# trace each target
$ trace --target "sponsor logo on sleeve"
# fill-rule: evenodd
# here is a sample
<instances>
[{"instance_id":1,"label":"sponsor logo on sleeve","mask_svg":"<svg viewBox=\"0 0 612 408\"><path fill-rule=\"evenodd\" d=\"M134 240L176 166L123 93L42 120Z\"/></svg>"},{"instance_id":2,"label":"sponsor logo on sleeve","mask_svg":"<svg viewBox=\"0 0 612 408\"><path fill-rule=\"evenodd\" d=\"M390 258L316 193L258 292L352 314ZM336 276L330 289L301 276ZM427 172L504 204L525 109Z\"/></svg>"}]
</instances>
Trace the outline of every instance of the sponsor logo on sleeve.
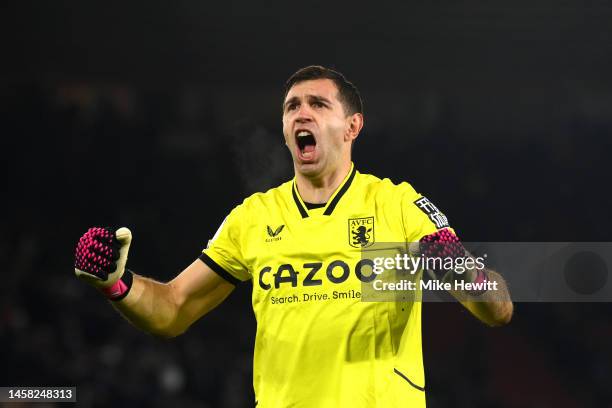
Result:
<instances>
[{"instance_id":1,"label":"sponsor logo on sleeve","mask_svg":"<svg viewBox=\"0 0 612 408\"><path fill-rule=\"evenodd\" d=\"M446 227L449 227L448 219L429 199L425 197L421 197L414 202L415 205L428 216L431 221L435 224L438 229Z\"/></svg>"}]
</instances>

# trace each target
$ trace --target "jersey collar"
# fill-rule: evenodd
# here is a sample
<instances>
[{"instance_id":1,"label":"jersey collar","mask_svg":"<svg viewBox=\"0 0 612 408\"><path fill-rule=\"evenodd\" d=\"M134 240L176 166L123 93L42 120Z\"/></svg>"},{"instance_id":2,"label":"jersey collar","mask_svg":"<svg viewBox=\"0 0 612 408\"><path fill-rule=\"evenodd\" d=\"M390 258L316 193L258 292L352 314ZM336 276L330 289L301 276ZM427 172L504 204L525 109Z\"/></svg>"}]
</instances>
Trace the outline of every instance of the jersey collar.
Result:
<instances>
[{"instance_id":1,"label":"jersey collar","mask_svg":"<svg viewBox=\"0 0 612 408\"><path fill-rule=\"evenodd\" d=\"M353 163L351 163L351 168L348 174L343 181L330 198L322 214L327 216L331 215L340 200L349 188L353 181L356 173L356 169ZM297 189L295 177L292 184L292 195L295 203L302 218L309 218L309 213Z\"/></svg>"}]
</instances>

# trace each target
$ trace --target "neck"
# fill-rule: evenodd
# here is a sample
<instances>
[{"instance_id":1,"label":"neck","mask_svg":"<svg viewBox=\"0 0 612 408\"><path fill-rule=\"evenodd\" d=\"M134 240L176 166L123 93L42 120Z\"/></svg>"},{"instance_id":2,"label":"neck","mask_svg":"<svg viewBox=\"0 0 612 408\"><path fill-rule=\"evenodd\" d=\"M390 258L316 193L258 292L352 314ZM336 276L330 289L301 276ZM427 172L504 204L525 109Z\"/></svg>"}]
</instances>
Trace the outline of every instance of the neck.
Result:
<instances>
[{"instance_id":1,"label":"neck","mask_svg":"<svg viewBox=\"0 0 612 408\"><path fill-rule=\"evenodd\" d=\"M312 177L308 177L300 173L296 172L296 182L298 190L303 201L315 204L326 203L348 174L351 168L351 162L347 161L346 163L326 173Z\"/></svg>"}]
</instances>

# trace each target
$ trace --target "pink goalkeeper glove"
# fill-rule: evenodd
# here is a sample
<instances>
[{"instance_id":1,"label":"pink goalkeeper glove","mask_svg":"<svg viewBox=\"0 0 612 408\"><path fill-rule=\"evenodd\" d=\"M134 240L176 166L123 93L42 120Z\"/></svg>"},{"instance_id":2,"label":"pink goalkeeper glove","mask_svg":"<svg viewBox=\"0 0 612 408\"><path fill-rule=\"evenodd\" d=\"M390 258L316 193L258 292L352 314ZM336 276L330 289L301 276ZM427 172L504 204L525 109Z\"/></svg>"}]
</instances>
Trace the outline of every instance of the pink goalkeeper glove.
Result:
<instances>
[{"instance_id":1,"label":"pink goalkeeper glove","mask_svg":"<svg viewBox=\"0 0 612 408\"><path fill-rule=\"evenodd\" d=\"M120 300L127 296L132 284L132 273L130 272L124 275L125 267L132 236L130 229L123 227L114 232L108 228L92 227L80 239L76 247L75 260L75 272L76 276L92 285L101 291L111 300Z\"/></svg>"},{"instance_id":2,"label":"pink goalkeeper glove","mask_svg":"<svg viewBox=\"0 0 612 408\"><path fill-rule=\"evenodd\" d=\"M418 250L421 255L428 258L437 258L441 261L456 260L459 258L466 258L471 256L465 249L460 240L454 232L448 228L444 228L421 238L418 246ZM455 272L454 268L449 269L441 268L426 269L430 278L444 281L458 279L468 279L469 281L478 283L488 279L484 269L474 268L468 268L468 270L463 272Z\"/></svg>"}]
</instances>

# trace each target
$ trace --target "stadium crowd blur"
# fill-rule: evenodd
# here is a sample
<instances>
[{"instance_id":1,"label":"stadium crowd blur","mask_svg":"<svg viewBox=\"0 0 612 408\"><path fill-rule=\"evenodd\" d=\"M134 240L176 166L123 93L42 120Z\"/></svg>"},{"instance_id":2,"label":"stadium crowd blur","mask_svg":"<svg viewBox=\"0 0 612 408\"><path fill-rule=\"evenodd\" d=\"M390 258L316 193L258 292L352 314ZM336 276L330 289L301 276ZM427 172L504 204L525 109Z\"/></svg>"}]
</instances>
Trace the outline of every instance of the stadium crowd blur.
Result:
<instances>
[{"instance_id":1,"label":"stadium crowd blur","mask_svg":"<svg viewBox=\"0 0 612 408\"><path fill-rule=\"evenodd\" d=\"M290 160L282 142L278 123L259 123L248 120L226 128L215 121L214 107L204 92L190 91L153 95L122 86L95 86L81 83L49 87L33 84L9 95L8 115L3 119L4 191L0 246L3 271L0 323L3 369L0 375L2 385L77 385L79 406L119 405L242 407L252 406L251 361L255 322L250 308L249 283L235 291L226 302L179 338L164 341L142 333L120 318L101 296L72 276L72 252L79 235L90 225L129 225L135 235L129 266L136 271L162 280L170 278L196 257L230 208L251 192L268 188L292 176ZM543 138L528 144L477 141L454 131L449 118L417 140L393 130L364 131L355 148L355 161L362 171L408 180L442 206L464 240L494 241L605 240L607 235L599 229L608 215L596 196L607 177L590 170L605 169L605 151L610 151L610 124L595 126L575 117L570 123L564 144L546 144ZM424 345L429 407L609 407L612 401L609 385L612 329L609 304L517 304L513 323L501 329L487 329L455 304L434 303L424 305Z\"/></svg>"}]
</instances>

